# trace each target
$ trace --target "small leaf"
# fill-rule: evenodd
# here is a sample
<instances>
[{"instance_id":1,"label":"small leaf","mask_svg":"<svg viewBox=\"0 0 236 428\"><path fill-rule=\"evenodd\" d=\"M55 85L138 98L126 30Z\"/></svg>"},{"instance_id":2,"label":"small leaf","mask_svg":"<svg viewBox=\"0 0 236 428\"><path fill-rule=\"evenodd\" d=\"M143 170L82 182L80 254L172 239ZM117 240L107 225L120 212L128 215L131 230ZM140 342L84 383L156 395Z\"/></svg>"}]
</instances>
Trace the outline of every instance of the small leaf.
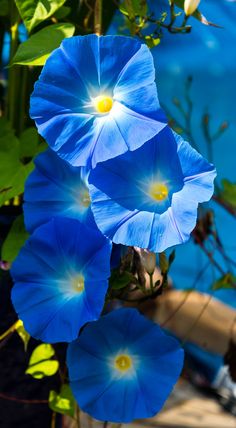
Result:
<instances>
[{"instance_id":1,"label":"small leaf","mask_svg":"<svg viewBox=\"0 0 236 428\"><path fill-rule=\"evenodd\" d=\"M16 5L29 33L37 25L50 17L64 4L66 0L15 0Z\"/></svg>"},{"instance_id":2,"label":"small leaf","mask_svg":"<svg viewBox=\"0 0 236 428\"><path fill-rule=\"evenodd\" d=\"M56 354L53 348L50 344L41 344L35 348L30 358L29 365L25 373L28 374L37 379L40 379L46 376L51 376L55 374L59 368L59 364L57 360L50 359Z\"/></svg>"},{"instance_id":3,"label":"small leaf","mask_svg":"<svg viewBox=\"0 0 236 428\"><path fill-rule=\"evenodd\" d=\"M49 394L49 406L52 411L62 414L71 416L72 417L74 416L75 406L75 402L70 386L66 384L63 384L61 390L59 394L55 391L51 390Z\"/></svg>"},{"instance_id":4,"label":"small leaf","mask_svg":"<svg viewBox=\"0 0 236 428\"><path fill-rule=\"evenodd\" d=\"M222 182L222 189L220 193L220 197L235 208L236 208L236 183L233 183L227 180L228 179L223 179Z\"/></svg>"},{"instance_id":5,"label":"small leaf","mask_svg":"<svg viewBox=\"0 0 236 428\"><path fill-rule=\"evenodd\" d=\"M136 279L130 272L126 271L120 273L119 269L114 269L112 272L110 279L110 285L112 288L113 289L117 289L115 290L121 289L133 282L133 283L136 282Z\"/></svg>"},{"instance_id":6,"label":"small leaf","mask_svg":"<svg viewBox=\"0 0 236 428\"><path fill-rule=\"evenodd\" d=\"M27 333L25 329L22 321L20 319L16 327L16 331L22 340L24 344L24 348L26 352L27 348L30 337L29 333Z\"/></svg>"},{"instance_id":7,"label":"small leaf","mask_svg":"<svg viewBox=\"0 0 236 428\"><path fill-rule=\"evenodd\" d=\"M203 15L202 14L199 10L196 10L192 16L198 20L203 24L208 26L212 26L218 28L223 28L223 27L219 25L207 20L207 18Z\"/></svg>"},{"instance_id":8,"label":"small leaf","mask_svg":"<svg viewBox=\"0 0 236 428\"><path fill-rule=\"evenodd\" d=\"M214 282L214 283L211 288L216 291L222 289L232 289L236 288L236 278L233 274L229 272L222 276L221 278Z\"/></svg>"},{"instance_id":9,"label":"small leaf","mask_svg":"<svg viewBox=\"0 0 236 428\"><path fill-rule=\"evenodd\" d=\"M134 19L137 16L143 17L144 16L147 14L147 8L148 10L147 1L145 0L124 0L119 9L121 13L122 13L127 16L129 16L130 19Z\"/></svg>"},{"instance_id":10,"label":"small leaf","mask_svg":"<svg viewBox=\"0 0 236 428\"><path fill-rule=\"evenodd\" d=\"M43 66L50 55L61 43L63 39L69 37L73 36L75 29L75 25L68 23L60 23L48 26L39 31L33 35L27 40L19 45L18 49L12 61L11 65L17 64L26 65Z\"/></svg>"},{"instance_id":11,"label":"small leaf","mask_svg":"<svg viewBox=\"0 0 236 428\"><path fill-rule=\"evenodd\" d=\"M145 41L147 45L150 49L160 44L161 39L159 38L155 38L149 35L150 36L145 36Z\"/></svg>"},{"instance_id":12,"label":"small leaf","mask_svg":"<svg viewBox=\"0 0 236 428\"><path fill-rule=\"evenodd\" d=\"M31 357L30 358L29 365L33 365L44 360L45 360L49 359L55 355L55 352L53 347L49 344L42 344L38 346L37 346L32 353Z\"/></svg>"},{"instance_id":13,"label":"small leaf","mask_svg":"<svg viewBox=\"0 0 236 428\"><path fill-rule=\"evenodd\" d=\"M1 252L1 259L5 261L12 262L17 256L19 252L19 251L25 242L28 237L28 234L25 229L23 215L19 215L15 220L12 225L10 230L3 244Z\"/></svg>"},{"instance_id":14,"label":"small leaf","mask_svg":"<svg viewBox=\"0 0 236 428\"><path fill-rule=\"evenodd\" d=\"M54 360L46 360L48 361L43 361L39 363L34 366L30 366L26 371L25 373L30 375L36 379L41 379L46 376L53 376L57 371L59 367L59 365L58 361Z\"/></svg>"}]
</instances>

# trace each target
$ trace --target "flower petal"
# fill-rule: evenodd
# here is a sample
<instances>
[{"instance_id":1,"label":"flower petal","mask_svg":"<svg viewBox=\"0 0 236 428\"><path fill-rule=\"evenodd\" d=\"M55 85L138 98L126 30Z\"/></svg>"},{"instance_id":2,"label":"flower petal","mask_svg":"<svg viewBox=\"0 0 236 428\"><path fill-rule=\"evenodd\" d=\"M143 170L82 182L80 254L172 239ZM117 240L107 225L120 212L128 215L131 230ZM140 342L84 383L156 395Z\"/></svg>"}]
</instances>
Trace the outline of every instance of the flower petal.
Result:
<instances>
[{"instance_id":1,"label":"flower petal","mask_svg":"<svg viewBox=\"0 0 236 428\"><path fill-rule=\"evenodd\" d=\"M67 363L69 370L69 376L73 393L83 411L88 413L98 420L127 423L137 418L144 418L153 416L160 409L167 398L174 384L179 377L183 362L183 353L176 340L165 335L159 327L139 314L137 310L125 308L114 311L102 317L97 321L86 326L80 335L79 340L69 345L67 356ZM132 365L127 372L118 373L115 365L116 355L128 354ZM144 349L147 344L148 350Z\"/></svg>"},{"instance_id":2,"label":"flower petal","mask_svg":"<svg viewBox=\"0 0 236 428\"><path fill-rule=\"evenodd\" d=\"M110 264L111 244L98 230L90 229L78 221L59 217L49 222L37 229L29 239L12 266L11 273L15 283L12 292L12 298L13 304L19 316L23 321L28 332L34 337L49 343L64 341L68 342L74 340L78 335L80 328L89 321L97 319L101 313L108 284L107 278L110 274ZM77 283L82 275L84 279L84 290L77 289ZM99 274L94 282L94 272Z\"/></svg>"},{"instance_id":3,"label":"flower petal","mask_svg":"<svg viewBox=\"0 0 236 428\"><path fill-rule=\"evenodd\" d=\"M160 108L158 100L156 87L154 83L155 73L152 56L148 48L133 38L117 36L103 36L89 35L69 38L64 40L59 48L54 51L47 61L31 96L31 116L35 121L39 132L46 140L51 148L63 158L75 166L95 167L97 163L112 158L129 150L134 150L142 145L165 127L167 120ZM113 103L111 110L102 114L97 111L94 103L94 99L103 95L112 99Z\"/></svg>"},{"instance_id":4,"label":"flower petal","mask_svg":"<svg viewBox=\"0 0 236 428\"><path fill-rule=\"evenodd\" d=\"M24 201L24 217L27 230L31 232L40 225L49 221L52 217L59 216L74 218L86 223L89 227L96 227L91 211L90 206L88 190L82 178L82 173L81 168L75 168L59 158L54 152L48 150L35 158L35 168L28 178L25 186Z\"/></svg>"},{"instance_id":5,"label":"flower petal","mask_svg":"<svg viewBox=\"0 0 236 428\"><path fill-rule=\"evenodd\" d=\"M127 152L122 155L99 164L89 174L89 185L92 203L91 207L97 224L100 230L116 244L132 245L158 252L162 251L171 246L185 242L196 224L198 203L209 200L214 190L213 183L216 174L213 166L204 159L188 144L166 127L157 135L137 150ZM151 189L153 185L164 186L166 194L163 200L153 197Z\"/></svg>"}]
</instances>

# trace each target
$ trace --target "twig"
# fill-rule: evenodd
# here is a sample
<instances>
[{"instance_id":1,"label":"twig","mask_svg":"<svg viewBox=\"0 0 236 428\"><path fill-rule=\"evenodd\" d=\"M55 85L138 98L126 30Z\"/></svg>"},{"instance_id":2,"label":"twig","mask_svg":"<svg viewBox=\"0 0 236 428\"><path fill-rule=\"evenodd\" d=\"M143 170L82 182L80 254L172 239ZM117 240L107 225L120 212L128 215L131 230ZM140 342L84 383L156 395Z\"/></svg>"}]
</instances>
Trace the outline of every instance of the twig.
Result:
<instances>
[{"instance_id":1,"label":"twig","mask_svg":"<svg viewBox=\"0 0 236 428\"><path fill-rule=\"evenodd\" d=\"M21 399L16 397L5 395L7 394L0 393L0 398L4 399L5 400L12 401L24 404L48 404L48 400L39 400L29 399L31 400L25 399Z\"/></svg>"},{"instance_id":2,"label":"twig","mask_svg":"<svg viewBox=\"0 0 236 428\"><path fill-rule=\"evenodd\" d=\"M161 325L161 327L164 327L179 311L186 302L192 291L195 290L197 284L201 277L204 273L210 262L208 260L196 277L192 287L190 291L185 291L186 294L185 295L183 299L180 303L175 309L166 319Z\"/></svg>"},{"instance_id":3,"label":"twig","mask_svg":"<svg viewBox=\"0 0 236 428\"><path fill-rule=\"evenodd\" d=\"M235 209L222 199L218 196L215 193L212 198L215 202L222 206L222 207L227 210L226 211L234 217L236 217L236 209Z\"/></svg>"},{"instance_id":4,"label":"twig","mask_svg":"<svg viewBox=\"0 0 236 428\"><path fill-rule=\"evenodd\" d=\"M193 231L192 233L196 242L209 259L211 262L217 269L221 275L225 275L225 273L224 271L219 264L214 258L211 252L206 249L203 243Z\"/></svg>"},{"instance_id":5,"label":"twig","mask_svg":"<svg viewBox=\"0 0 236 428\"><path fill-rule=\"evenodd\" d=\"M95 34L100 35L102 34L102 0L97 0L95 1L94 16L94 30Z\"/></svg>"},{"instance_id":6,"label":"twig","mask_svg":"<svg viewBox=\"0 0 236 428\"><path fill-rule=\"evenodd\" d=\"M199 314L196 318L183 339L181 343L182 343L183 346L188 340L189 335L195 327L199 321L205 311L210 303L213 296L211 294L208 299L202 308Z\"/></svg>"},{"instance_id":7,"label":"twig","mask_svg":"<svg viewBox=\"0 0 236 428\"><path fill-rule=\"evenodd\" d=\"M81 428L80 419L80 409L78 405L76 405L76 416L77 428Z\"/></svg>"},{"instance_id":8,"label":"twig","mask_svg":"<svg viewBox=\"0 0 236 428\"><path fill-rule=\"evenodd\" d=\"M51 428L56 428L56 412L53 412L52 415L51 424Z\"/></svg>"}]
</instances>

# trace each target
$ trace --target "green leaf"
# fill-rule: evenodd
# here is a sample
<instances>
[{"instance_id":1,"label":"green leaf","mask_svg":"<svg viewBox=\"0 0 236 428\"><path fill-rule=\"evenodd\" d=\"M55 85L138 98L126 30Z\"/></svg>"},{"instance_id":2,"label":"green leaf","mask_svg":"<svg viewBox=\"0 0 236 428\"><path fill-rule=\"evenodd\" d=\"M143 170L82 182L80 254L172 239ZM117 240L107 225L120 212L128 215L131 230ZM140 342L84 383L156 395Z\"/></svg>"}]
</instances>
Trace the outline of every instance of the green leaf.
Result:
<instances>
[{"instance_id":1,"label":"green leaf","mask_svg":"<svg viewBox=\"0 0 236 428\"><path fill-rule=\"evenodd\" d=\"M236 183L233 183L227 180L228 179L223 179L221 183L222 183L222 189L220 193L220 197L226 201L229 204L236 208Z\"/></svg>"},{"instance_id":2,"label":"green leaf","mask_svg":"<svg viewBox=\"0 0 236 428\"><path fill-rule=\"evenodd\" d=\"M22 132L19 139L20 143L20 157L21 159L25 157L34 157L37 152L37 148L39 141L39 136L37 131L35 127L30 127Z\"/></svg>"},{"instance_id":3,"label":"green leaf","mask_svg":"<svg viewBox=\"0 0 236 428\"><path fill-rule=\"evenodd\" d=\"M155 38L150 35L149 36L145 36L145 41L147 45L150 49L160 44L161 39L159 38Z\"/></svg>"},{"instance_id":4,"label":"green leaf","mask_svg":"<svg viewBox=\"0 0 236 428\"><path fill-rule=\"evenodd\" d=\"M41 379L46 376L53 376L57 371L59 367L59 365L58 361L54 360L46 360L48 361L43 361L33 366L28 367L28 368L25 373L30 375L36 379Z\"/></svg>"},{"instance_id":5,"label":"green leaf","mask_svg":"<svg viewBox=\"0 0 236 428\"><path fill-rule=\"evenodd\" d=\"M49 394L49 406L52 411L62 414L71 416L72 417L74 416L75 406L75 402L71 389L68 384L63 384L61 390L59 394L55 391L51 390Z\"/></svg>"},{"instance_id":6,"label":"green leaf","mask_svg":"<svg viewBox=\"0 0 236 428\"><path fill-rule=\"evenodd\" d=\"M56 354L53 348L50 344L41 344L35 348L30 358L29 365L25 373L28 374L37 379L40 379L46 376L51 376L55 374L59 368L59 364L57 360L50 359Z\"/></svg>"},{"instance_id":7,"label":"green leaf","mask_svg":"<svg viewBox=\"0 0 236 428\"><path fill-rule=\"evenodd\" d=\"M4 118L0 118L0 168L1 172L0 177L0 206L4 204L8 200L14 197L23 193L25 180L34 167L33 162L30 162L24 165L20 160L20 145L19 140L15 137L14 132L8 122Z\"/></svg>"},{"instance_id":8,"label":"green leaf","mask_svg":"<svg viewBox=\"0 0 236 428\"><path fill-rule=\"evenodd\" d=\"M10 199L23 193L24 189L24 184L28 176L34 168L33 162L30 162L26 165L21 164L19 161L16 163L10 162L8 172L4 167L4 175L0 179L0 206ZM2 185L3 179L6 184ZM0 165L2 165L2 161L0 161ZM6 166L7 168L7 163Z\"/></svg>"},{"instance_id":9,"label":"green leaf","mask_svg":"<svg viewBox=\"0 0 236 428\"><path fill-rule=\"evenodd\" d=\"M16 331L22 340L24 344L24 348L26 352L27 348L30 337L29 333L25 330L23 323L20 319L16 327Z\"/></svg>"},{"instance_id":10,"label":"green leaf","mask_svg":"<svg viewBox=\"0 0 236 428\"><path fill-rule=\"evenodd\" d=\"M229 272L224 275L213 284L211 288L216 291L222 289L235 289L236 287L236 276Z\"/></svg>"},{"instance_id":11,"label":"green leaf","mask_svg":"<svg viewBox=\"0 0 236 428\"><path fill-rule=\"evenodd\" d=\"M7 16L9 12L9 0L0 0L0 16Z\"/></svg>"},{"instance_id":12,"label":"green leaf","mask_svg":"<svg viewBox=\"0 0 236 428\"><path fill-rule=\"evenodd\" d=\"M3 244L1 252L1 259L5 261L11 262L15 261L14 260L17 256L19 252L19 251L25 242L28 237L28 234L25 229L23 215L19 215L15 220L12 225L10 230Z\"/></svg>"},{"instance_id":13,"label":"green leaf","mask_svg":"<svg viewBox=\"0 0 236 428\"><path fill-rule=\"evenodd\" d=\"M119 269L114 269L112 272L110 279L110 285L112 288L113 289L117 289L115 290L121 289L132 283L136 282L136 279L130 272L126 271L120 273Z\"/></svg>"},{"instance_id":14,"label":"green leaf","mask_svg":"<svg viewBox=\"0 0 236 428\"><path fill-rule=\"evenodd\" d=\"M54 15L56 19L62 19L66 17L70 14L71 10L71 8L67 6L63 6L59 9L58 9Z\"/></svg>"},{"instance_id":15,"label":"green leaf","mask_svg":"<svg viewBox=\"0 0 236 428\"><path fill-rule=\"evenodd\" d=\"M16 5L29 33L37 25L50 17L64 4L66 0L15 0Z\"/></svg>"},{"instance_id":16,"label":"green leaf","mask_svg":"<svg viewBox=\"0 0 236 428\"><path fill-rule=\"evenodd\" d=\"M147 8L148 10L147 1L145 0L124 0L119 9L121 13L122 13L127 16L129 16L130 19L134 19L137 16L143 17L144 16L147 14Z\"/></svg>"},{"instance_id":17,"label":"green leaf","mask_svg":"<svg viewBox=\"0 0 236 428\"><path fill-rule=\"evenodd\" d=\"M68 23L61 23L48 26L39 31L35 34L31 36L28 40L19 45L18 49L12 61L11 65L16 64L26 65L43 66L50 55L61 43L63 39L69 37L73 36L75 29L75 25Z\"/></svg>"},{"instance_id":18,"label":"green leaf","mask_svg":"<svg viewBox=\"0 0 236 428\"><path fill-rule=\"evenodd\" d=\"M31 158L35 157L38 153L40 153L45 150L47 146L45 142L40 142L38 133L35 127L30 127L23 131L23 132L20 136L19 140L20 144L20 158L22 159L27 158Z\"/></svg>"},{"instance_id":19,"label":"green leaf","mask_svg":"<svg viewBox=\"0 0 236 428\"><path fill-rule=\"evenodd\" d=\"M191 15L191 16L198 20L203 24L205 25L212 26L216 27L221 28L220 26L209 21L204 17L198 9ZM183 10L184 10L184 1L186 0L174 0L174 2L176 5L177 6Z\"/></svg>"},{"instance_id":20,"label":"green leaf","mask_svg":"<svg viewBox=\"0 0 236 428\"><path fill-rule=\"evenodd\" d=\"M49 344L41 344L37 346L32 353L29 363L30 366L38 363L44 360L47 360L54 356L55 354L54 348Z\"/></svg>"}]
</instances>

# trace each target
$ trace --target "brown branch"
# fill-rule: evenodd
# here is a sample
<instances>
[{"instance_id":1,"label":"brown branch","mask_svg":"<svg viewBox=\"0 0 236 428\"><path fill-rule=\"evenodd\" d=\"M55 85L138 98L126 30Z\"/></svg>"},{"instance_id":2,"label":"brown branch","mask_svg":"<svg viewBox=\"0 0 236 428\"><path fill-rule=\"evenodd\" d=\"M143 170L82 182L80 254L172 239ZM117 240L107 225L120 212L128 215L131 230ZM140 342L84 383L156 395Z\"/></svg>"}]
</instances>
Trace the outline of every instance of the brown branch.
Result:
<instances>
[{"instance_id":1,"label":"brown branch","mask_svg":"<svg viewBox=\"0 0 236 428\"><path fill-rule=\"evenodd\" d=\"M222 199L218 196L214 194L212 198L213 200L225 209L226 209L226 211L234 217L236 217L236 209L234 208L229 204Z\"/></svg>"},{"instance_id":2,"label":"brown branch","mask_svg":"<svg viewBox=\"0 0 236 428\"><path fill-rule=\"evenodd\" d=\"M38 400L30 399L32 400L18 398L16 397L5 395L7 394L0 393L0 398L4 399L5 400L12 401L25 404L48 404L48 400Z\"/></svg>"}]
</instances>

